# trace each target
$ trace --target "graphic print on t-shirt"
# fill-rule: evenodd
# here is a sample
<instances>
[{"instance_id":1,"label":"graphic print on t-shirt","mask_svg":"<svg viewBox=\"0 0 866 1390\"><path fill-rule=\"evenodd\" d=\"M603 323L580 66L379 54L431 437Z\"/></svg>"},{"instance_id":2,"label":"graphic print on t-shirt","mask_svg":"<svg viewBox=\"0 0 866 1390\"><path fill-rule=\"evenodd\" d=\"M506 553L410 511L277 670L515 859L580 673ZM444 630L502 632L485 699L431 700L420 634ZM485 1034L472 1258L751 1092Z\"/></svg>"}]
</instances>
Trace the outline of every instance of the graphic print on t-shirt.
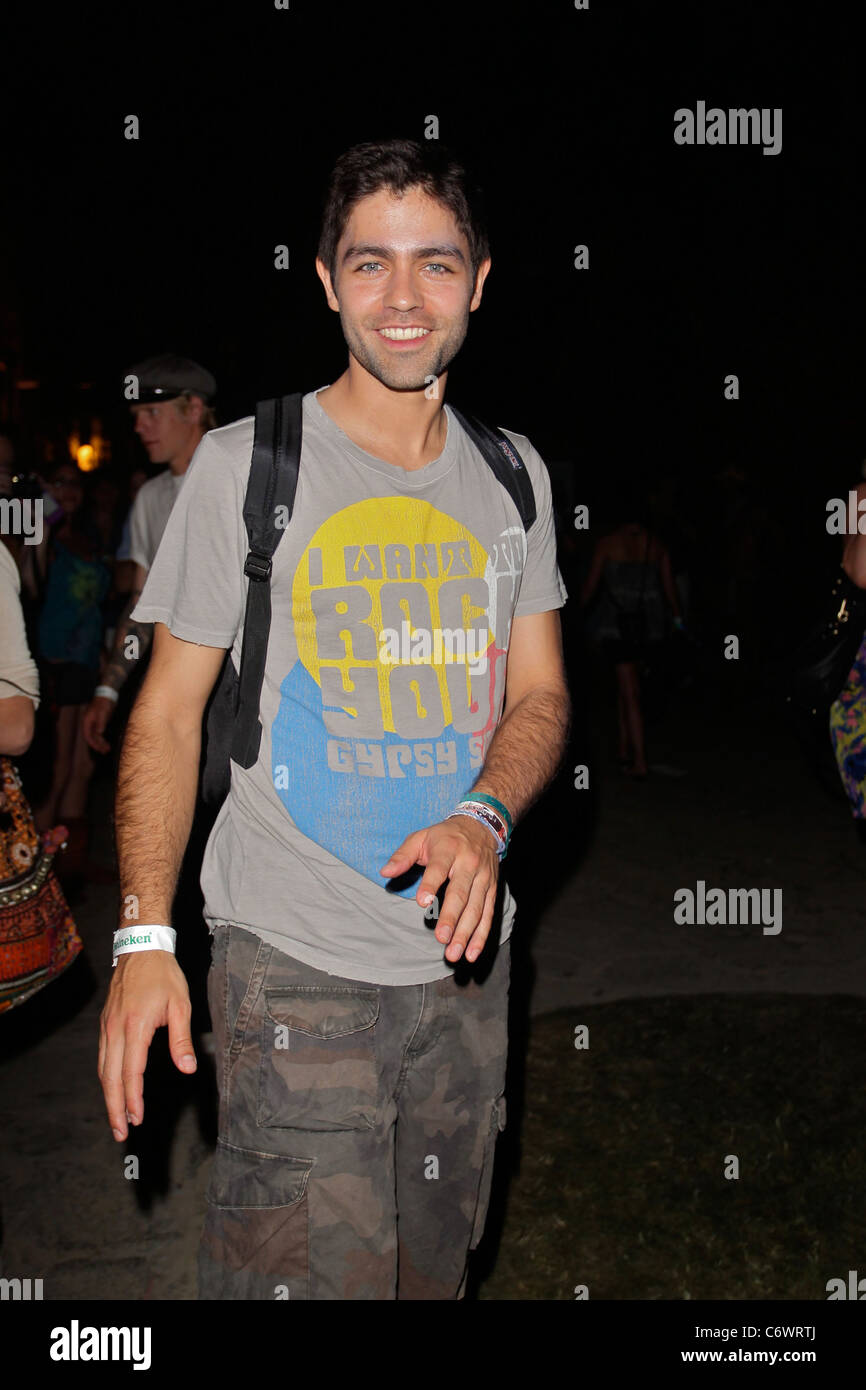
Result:
<instances>
[{"instance_id":1,"label":"graphic print on t-shirt","mask_svg":"<svg viewBox=\"0 0 866 1390\"><path fill-rule=\"evenodd\" d=\"M279 798L301 832L372 881L389 887L379 871L408 833L442 820L474 783L499 717L505 679L505 661L511 617L527 554L523 526L507 527L488 551L464 525L426 501L398 496L365 499L335 513L312 535L294 574L291 611L299 658L281 684L279 709L271 730L272 774ZM402 896L413 897L421 867L398 890Z\"/></svg>"}]
</instances>

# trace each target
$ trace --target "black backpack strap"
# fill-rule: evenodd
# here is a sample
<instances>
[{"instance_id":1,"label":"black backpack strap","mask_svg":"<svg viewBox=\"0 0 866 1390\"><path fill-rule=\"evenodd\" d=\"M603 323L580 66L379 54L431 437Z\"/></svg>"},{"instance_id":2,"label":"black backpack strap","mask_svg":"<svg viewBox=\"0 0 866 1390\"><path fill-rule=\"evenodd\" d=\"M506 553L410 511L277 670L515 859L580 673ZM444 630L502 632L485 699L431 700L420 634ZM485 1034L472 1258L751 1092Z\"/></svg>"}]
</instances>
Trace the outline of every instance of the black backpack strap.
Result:
<instances>
[{"instance_id":1,"label":"black backpack strap","mask_svg":"<svg viewBox=\"0 0 866 1390\"><path fill-rule=\"evenodd\" d=\"M450 408L464 429L482 453L494 473L511 496L520 514L525 530L529 530L536 518L535 498L531 480L521 457L514 445L500 431L489 428L471 414L461 412L452 404Z\"/></svg>"},{"instance_id":2,"label":"black backpack strap","mask_svg":"<svg viewBox=\"0 0 866 1390\"><path fill-rule=\"evenodd\" d=\"M291 517L298 477L302 429L302 392L256 404L254 447L243 512L250 547L243 570L249 581L245 613L237 709L231 747L231 759L246 769L256 763L262 734L259 712L271 620L271 586L272 558L286 527L277 524L277 509L284 506Z\"/></svg>"}]
</instances>

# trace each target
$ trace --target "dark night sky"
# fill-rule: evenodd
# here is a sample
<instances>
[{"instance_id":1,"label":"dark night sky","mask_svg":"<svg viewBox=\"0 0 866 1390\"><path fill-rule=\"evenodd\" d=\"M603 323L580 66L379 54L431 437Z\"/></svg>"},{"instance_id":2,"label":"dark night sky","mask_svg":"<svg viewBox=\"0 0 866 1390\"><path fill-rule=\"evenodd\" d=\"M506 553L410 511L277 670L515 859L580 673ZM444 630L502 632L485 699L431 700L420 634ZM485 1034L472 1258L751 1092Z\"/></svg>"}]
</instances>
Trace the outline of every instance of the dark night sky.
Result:
<instances>
[{"instance_id":1,"label":"dark night sky","mask_svg":"<svg viewBox=\"0 0 866 1390\"><path fill-rule=\"evenodd\" d=\"M488 195L494 268L447 387L452 397L498 424L526 432L547 457L572 457L585 479L615 478L624 468L676 466L700 477L734 460L801 502L854 484L864 454L863 79L846 9L782 4L592 5L583 13L566 3L436 9L299 3L279 12L266 0L230 5L75 6L55 18L37 9L13 28L5 60L6 146L0 282L20 321L26 371L41 380L39 410L72 411L82 380L111 423L118 458L129 458L123 408L110 405L129 360L169 347L205 361L220 381L220 419L247 412L266 393L320 386L343 371L346 350L313 268L321 192L335 156L352 143L379 136L422 136L425 115L439 116L441 138L474 164ZM673 141L673 112L700 99L709 105L783 107L783 152L774 158L755 148L680 148ZM722 378L739 373L741 401L723 401ZM590 272L573 270L572 247L590 245ZM291 271L273 269L273 246L290 245ZM141 141L123 140L123 117L140 116Z\"/></svg>"}]
</instances>

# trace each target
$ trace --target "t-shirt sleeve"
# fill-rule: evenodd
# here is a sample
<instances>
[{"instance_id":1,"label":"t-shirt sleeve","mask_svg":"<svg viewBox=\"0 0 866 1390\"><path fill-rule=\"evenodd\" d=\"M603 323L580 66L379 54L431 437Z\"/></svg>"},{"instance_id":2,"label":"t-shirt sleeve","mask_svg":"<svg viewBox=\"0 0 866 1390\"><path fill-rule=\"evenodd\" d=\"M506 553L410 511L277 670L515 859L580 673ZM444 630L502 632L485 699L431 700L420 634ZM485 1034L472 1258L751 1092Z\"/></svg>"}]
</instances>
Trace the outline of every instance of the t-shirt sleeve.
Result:
<instances>
[{"instance_id":1,"label":"t-shirt sleeve","mask_svg":"<svg viewBox=\"0 0 866 1390\"><path fill-rule=\"evenodd\" d=\"M527 555L514 616L530 615L563 607L568 596L557 562L555 522L549 473L541 456L526 437L503 430L514 442L528 471L535 495L536 519L527 532Z\"/></svg>"},{"instance_id":2,"label":"t-shirt sleeve","mask_svg":"<svg viewBox=\"0 0 866 1390\"><path fill-rule=\"evenodd\" d=\"M35 709L39 706L39 678L36 664L29 651L20 599L20 583L14 559L0 540L0 699L24 695L32 699Z\"/></svg>"},{"instance_id":3,"label":"t-shirt sleeve","mask_svg":"<svg viewBox=\"0 0 866 1390\"><path fill-rule=\"evenodd\" d=\"M207 433L199 444L170 514L140 598L131 615L135 621L163 622L177 638L204 645L230 649L242 620L248 582L243 573L246 550L242 510L246 480L234 466L227 452Z\"/></svg>"}]
</instances>

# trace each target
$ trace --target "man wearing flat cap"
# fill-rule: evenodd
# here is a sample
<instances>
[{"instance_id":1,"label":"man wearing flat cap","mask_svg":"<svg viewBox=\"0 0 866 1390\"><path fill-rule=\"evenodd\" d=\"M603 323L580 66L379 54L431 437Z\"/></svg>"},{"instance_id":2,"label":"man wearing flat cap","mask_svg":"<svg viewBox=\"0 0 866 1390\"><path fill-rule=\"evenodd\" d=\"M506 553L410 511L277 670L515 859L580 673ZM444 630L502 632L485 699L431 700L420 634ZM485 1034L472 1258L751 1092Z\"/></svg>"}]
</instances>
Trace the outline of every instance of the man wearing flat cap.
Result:
<instances>
[{"instance_id":1,"label":"man wearing flat cap","mask_svg":"<svg viewBox=\"0 0 866 1390\"><path fill-rule=\"evenodd\" d=\"M133 504L130 520L129 560L133 563L133 580L128 602L118 621L113 650L99 686L84 715L84 731L88 744L99 753L110 751L103 733L115 709L118 696L132 670L151 647L153 624L135 622L130 615L137 602L194 453L204 434L217 424L212 404L217 384L210 371L191 359L172 354L150 357L128 369L125 382L135 428L152 464L169 464L167 469L141 486ZM130 636L136 637L134 662L127 657Z\"/></svg>"}]
</instances>

